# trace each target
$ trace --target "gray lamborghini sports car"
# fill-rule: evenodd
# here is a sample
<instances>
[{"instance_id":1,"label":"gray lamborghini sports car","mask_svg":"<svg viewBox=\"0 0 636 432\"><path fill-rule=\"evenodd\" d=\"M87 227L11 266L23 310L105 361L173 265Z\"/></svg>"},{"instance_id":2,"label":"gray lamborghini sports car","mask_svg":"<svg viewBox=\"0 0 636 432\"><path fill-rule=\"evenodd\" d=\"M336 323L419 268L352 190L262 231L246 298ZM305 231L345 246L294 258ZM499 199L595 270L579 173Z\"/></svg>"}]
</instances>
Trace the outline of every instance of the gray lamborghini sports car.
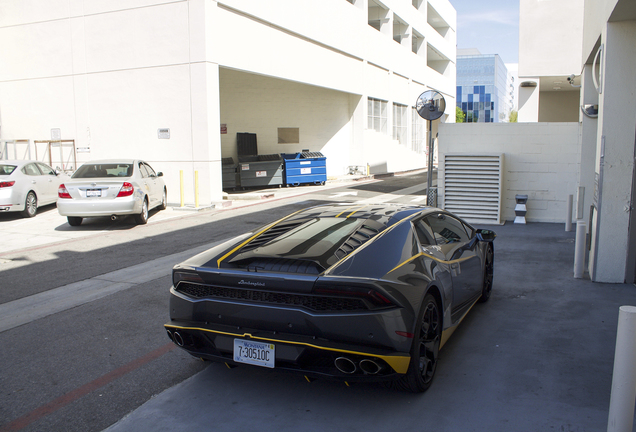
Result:
<instances>
[{"instance_id":1,"label":"gray lamborghini sports car","mask_svg":"<svg viewBox=\"0 0 636 432\"><path fill-rule=\"evenodd\" d=\"M194 356L209 360L224 362L230 366L248 365L294 371L311 378L326 378L346 381L386 381L397 388L420 393L428 389L434 377L440 348L475 303L489 300L493 281L494 231L477 229L450 213L436 208L408 205L329 204L301 210L259 229L217 246L174 267L170 299L170 320L165 326L170 340Z\"/></svg>"}]
</instances>

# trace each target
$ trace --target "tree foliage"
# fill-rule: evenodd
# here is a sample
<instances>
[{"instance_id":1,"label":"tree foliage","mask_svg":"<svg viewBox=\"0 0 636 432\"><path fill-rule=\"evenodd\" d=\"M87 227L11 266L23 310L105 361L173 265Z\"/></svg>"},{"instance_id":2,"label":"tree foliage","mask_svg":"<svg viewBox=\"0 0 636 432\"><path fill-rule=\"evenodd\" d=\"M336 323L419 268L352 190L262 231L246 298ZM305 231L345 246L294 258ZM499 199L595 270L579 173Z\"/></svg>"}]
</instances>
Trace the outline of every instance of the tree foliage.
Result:
<instances>
[{"instance_id":1,"label":"tree foliage","mask_svg":"<svg viewBox=\"0 0 636 432\"><path fill-rule=\"evenodd\" d=\"M512 110L510 113L509 118L509 122L514 123L518 122L517 121L518 116L518 112L516 110Z\"/></svg>"},{"instance_id":2,"label":"tree foliage","mask_svg":"<svg viewBox=\"0 0 636 432\"><path fill-rule=\"evenodd\" d=\"M465 114L461 109L460 107L456 106L456 123L464 123L465 121Z\"/></svg>"}]
</instances>

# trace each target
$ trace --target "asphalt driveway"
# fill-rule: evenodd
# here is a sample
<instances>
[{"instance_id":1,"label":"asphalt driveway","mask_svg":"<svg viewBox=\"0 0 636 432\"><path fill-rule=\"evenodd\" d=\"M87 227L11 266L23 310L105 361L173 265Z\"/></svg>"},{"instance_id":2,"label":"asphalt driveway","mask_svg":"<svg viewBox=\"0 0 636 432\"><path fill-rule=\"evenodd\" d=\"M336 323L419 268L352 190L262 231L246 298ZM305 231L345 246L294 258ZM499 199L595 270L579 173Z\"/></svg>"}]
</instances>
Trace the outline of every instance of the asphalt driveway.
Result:
<instances>
[{"instance_id":1,"label":"asphalt driveway","mask_svg":"<svg viewBox=\"0 0 636 432\"><path fill-rule=\"evenodd\" d=\"M454 431L552 431L571 432L606 430L609 405L618 312L621 305L636 305L636 288L630 284L603 284L573 278L574 232L565 232L562 224L530 223L526 225L508 224L492 228L499 234L495 244L495 280L491 301L476 306L442 350L438 373L430 390L422 395L402 393L373 384L360 384L350 387L337 383L320 381L306 382L301 376L248 367L228 369L223 365L212 364L195 376L160 394L107 430L112 431L216 430L341 431L417 430Z\"/></svg>"}]
</instances>

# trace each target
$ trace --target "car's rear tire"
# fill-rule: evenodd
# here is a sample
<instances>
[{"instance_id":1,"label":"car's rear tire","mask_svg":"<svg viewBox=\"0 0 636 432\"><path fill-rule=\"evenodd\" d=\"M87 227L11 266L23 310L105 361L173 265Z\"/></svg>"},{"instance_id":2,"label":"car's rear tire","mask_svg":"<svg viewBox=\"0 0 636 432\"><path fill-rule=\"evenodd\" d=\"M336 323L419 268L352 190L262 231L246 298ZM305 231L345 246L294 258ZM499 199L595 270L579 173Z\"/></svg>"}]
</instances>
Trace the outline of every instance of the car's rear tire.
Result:
<instances>
[{"instance_id":1,"label":"car's rear tire","mask_svg":"<svg viewBox=\"0 0 636 432\"><path fill-rule=\"evenodd\" d=\"M135 220L137 224L142 225L147 223L148 219L148 202L146 198L144 198L141 211L140 214L135 215Z\"/></svg>"},{"instance_id":2,"label":"car's rear tire","mask_svg":"<svg viewBox=\"0 0 636 432\"><path fill-rule=\"evenodd\" d=\"M68 220L69 225L74 226L80 226L82 222L83 218L81 217L67 217L67 222Z\"/></svg>"},{"instance_id":3,"label":"car's rear tire","mask_svg":"<svg viewBox=\"0 0 636 432\"><path fill-rule=\"evenodd\" d=\"M159 207L159 210L165 210L167 207L167 191L165 187L163 190L162 197L162 199L161 203Z\"/></svg>"},{"instance_id":4,"label":"car's rear tire","mask_svg":"<svg viewBox=\"0 0 636 432\"><path fill-rule=\"evenodd\" d=\"M411 351L411 359L407 373L398 380L393 382L395 388L416 393L420 393L424 392L431 386L436 370L441 339L442 325L443 321L440 308L438 302L432 294L428 293L424 299L418 320L418 324L414 336Z\"/></svg>"},{"instance_id":5,"label":"car's rear tire","mask_svg":"<svg viewBox=\"0 0 636 432\"><path fill-rule=\"evenodd\" d=\"M37 214L37 197L33 191L29 191L26 197L25 202L25 207L22 212L22 216L32 218Z\"/></svg>"},{"instance_id":6,"label":"car's rear tire","mask_svg":"<svg viewBox=\"0 0 636 432\"><path fill-rule=\"evenodd\" d=\"M494 251L493 247L490 243L487 247L485 256L484 261L484 268L482 284L482 293L479 302L486 302L490 297L492 289L494 272Z\"/></svg>"}]
</instances>

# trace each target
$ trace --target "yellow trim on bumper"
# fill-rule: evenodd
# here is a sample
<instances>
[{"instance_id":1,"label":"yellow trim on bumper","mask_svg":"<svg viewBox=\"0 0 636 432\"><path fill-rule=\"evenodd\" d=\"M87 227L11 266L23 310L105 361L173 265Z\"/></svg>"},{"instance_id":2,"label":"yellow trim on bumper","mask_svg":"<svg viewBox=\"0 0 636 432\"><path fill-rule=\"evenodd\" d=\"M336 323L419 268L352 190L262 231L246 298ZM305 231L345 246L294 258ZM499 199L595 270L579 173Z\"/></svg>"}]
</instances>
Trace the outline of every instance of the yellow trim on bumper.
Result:
<instances>
[{"instance_id":1,"label":"yellow trim on bumper","mask_svg":"<svg viewBox=\"0 0 636 432\"><path fill-rule=\"evenodd\" d=\"M368 356L379 358L383 360L393 368L398 373L404 374L407 372L410 361L410 356L392 355L380 355L368 353L330 348L307 343L280 340L253 336L249 333L240 334L213 330L197 327L187 327L165 324L164 328L170 328L186 330L195 330L224 335L271 342L305 346L317 349L334 352L339 352L348 354Z\"/></svg>"}]
</instances>

